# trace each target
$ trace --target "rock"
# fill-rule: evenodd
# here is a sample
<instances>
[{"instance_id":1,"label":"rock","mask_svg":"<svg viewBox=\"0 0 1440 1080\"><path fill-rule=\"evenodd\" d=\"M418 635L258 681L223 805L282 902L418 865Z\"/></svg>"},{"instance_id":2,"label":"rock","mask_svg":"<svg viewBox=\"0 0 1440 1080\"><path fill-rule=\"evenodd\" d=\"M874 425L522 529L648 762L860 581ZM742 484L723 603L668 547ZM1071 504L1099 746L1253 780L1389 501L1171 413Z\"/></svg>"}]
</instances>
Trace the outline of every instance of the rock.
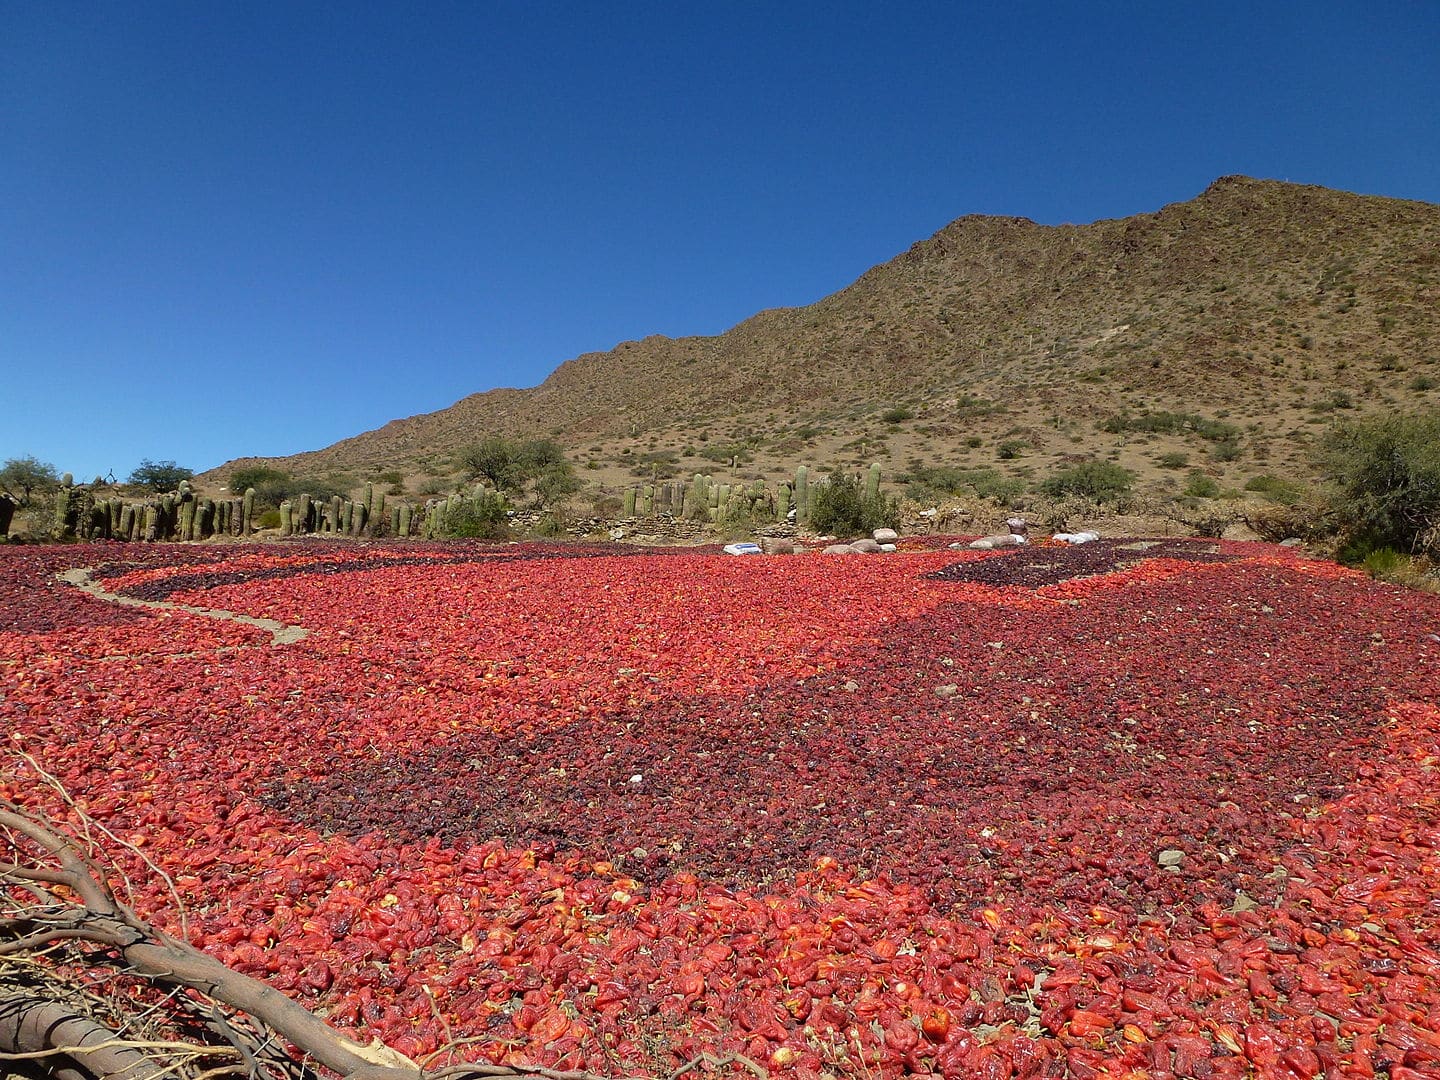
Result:
<instances>
[{"instance_id":1,"label":"rock","mask_svg":"<svg viewBox=\"0 0 1440 1080\"><path fill-rule=\"evenodd\" d=\"M953 698L958 692L958 686L955 684L946 684L934 687L933 691L936 696L945 699Z\"/></svg>"},{"instance_id":2,"label":"rock","mask_svg":"<svg viewBox=\"0 0 1440 1080\"><path fill-rule=\"evenodd\" d=\"M793 541L788 539L771 537L762 537L760 543L763 553L767 555L791 555L795 553L795 546Z\"/></svg>"},{"instance_id":3,"label":"rock","mask_svg":"<svg viewBox=\"0 0 1440 1080\"><path fill-rule=\"evenodd\" d=\"M1233 912L1241 912L1253 910L1259 906L1258 902L1249 896L1241 890L1237 890L1235 899L1230 910Z\"/></svg>"},{"instance_id":4,"label":"rock","mask_svg":"<svg viewBox=\"0 0 1440 1080\"><path fill-rule=\"evenodd\" d=\"M881 553L895 553L898 549L897 545L893 543L881 543L879 549Z\"/></svg>"},{"instance_id":5,"label":"rock","mask_svg":"<svg viewBox=\"0 0 1440 1080\"><path fill-rule=\"evenodd\" d=\"M852 549L858 552L869 554L880 553L880 545L876 540L870 539L858 539L848 544Z\"/></svg>"},{"instance_id":6,"label":"rock","mask_svg":"<svg viewBox=\"0 0 1440 1080\"><path fill-rule=\"evenodd\" d=\"M1014 535L1024 536L1028 534L1028 524L1023 518L1017 517L1008 518L1006 523L1010 533Z\"/></svg>"},{"instance_id":7,"label":"rock","mask_svg":"<svg viewBox=\"0 0 1440 1080\"><path fill-rule=\"evenodd\" d=\"M872 534L873 540L880 544L895 543L898 539L898 535L895 530L888 528L876 528Z\"/></svg>"},{"instance_id":8,"label":"rock","mask_svg":"<svg viewBox=\"0 0 1440 1080\"><path fill-rule=\"evenodd\" d=\"M829 555L845 555L862 554L848 544L831 544L822 549L822 554Z\"/></svg>"},{"instance_id":9,"label":"rock","mask_svg":"<svg viewBox=\"0 0 1440 1080\"><path fill-rule=\"evenodd\" d=\"M1243 522L1236 522L1227 526L1221 534L1222 539L1233 541L1253 542L1263 540L1261 536Z\"/></svg>"},{"instance_id":10,"label":"rock","mask_svg":"<svg viewBox=\"0 0 1440 1080\"><path fill-rule=\"evenodd\" d=\"M1291 537L1280 541L1279 546L1289 548L1291 548L1303 546L1304 541L1299 538Z\"/></svg>"},{"instance_id":11,"label":"rock","mask_svg":"<svg viewBox=\"0 0 1440 1080\"><path fill-rule=\"evenodd\" d=\"M970 544L970 548L982 550L1018 546L1027 543L1025 538L1012 533L996 534L978 539Z\"/></svg>"},{"instance_id":12,"label":"rock","mask_svg":"<svg viewBox=\"0 0 1440 1080\"><path fill-rule=\"evenodd\" d=\"M1185 859L1185 853L1178 849L1168 848L1160 851L1156 857L1157 865L1167 869L1178 869Z\"/></svg>"}]
</instances>

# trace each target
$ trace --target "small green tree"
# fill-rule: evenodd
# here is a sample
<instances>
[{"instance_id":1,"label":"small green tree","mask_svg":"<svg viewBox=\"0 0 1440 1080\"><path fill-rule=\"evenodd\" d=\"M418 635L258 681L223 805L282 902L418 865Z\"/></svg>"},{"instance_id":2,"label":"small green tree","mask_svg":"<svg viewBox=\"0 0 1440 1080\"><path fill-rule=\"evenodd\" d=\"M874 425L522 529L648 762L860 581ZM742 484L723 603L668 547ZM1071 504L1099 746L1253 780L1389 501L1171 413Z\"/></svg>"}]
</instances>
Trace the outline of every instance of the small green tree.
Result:
<instances>
[{"instance_id":1,"label":"small green tree","mask_svg":"<svg viewBox=\"0 0 1440 1080\"><path fill-rule=\"evenodd\" d=\"M143 459L141 465L132 472L128 479L128 483L158 492L174 491L182 480L190 480L193 476L193 470L179 465L173 460L155 461Z\"/></svg>"},{"instance_id":2,"label":"small green tree","mask_svg":"<svg viewBox=\"0 0 1440 1080\"><path fill-rule=\"evenodd\" d=\"M458 455L457 462L471 480L483 480L501 492L514 490L524 481L519 456L519 445L513 440L498 436L488 436L478 442L463 449Z\"/></svg>"},{"instance_id":3,"label":"small green tree","mask_svg":"<svg viewBox=\"0 0 1440 1080\"><path fill-rule=\"evenodd\" d=\"M0 469L0 489L12 495L20 507L30 506L32 494L52 491L60 487L60 478L55 466L28 455L23 457L8 459Z\"/></svg>"},{"instance_id":4,"label":"small green tree","mask_svg":"<svg viewBox=\"0 0 1440 1080\"><path fill-rule=\"evenodd\" d=\"M1338 423L1328 434L1322 447L1330 474L1339 491L1338 508L1347 525L1352 548L1371 550L1387 547L1412 553L1440 551L1440 412L1405 416L1393 415Z\"/></svg>"},{"instance_id":5,"label":"small green tree","mask_svg":"<svg viewBox=\"0 0 1440 1080\"><path fill-rule=\"evenodd\" d=\"M228 489L234 493L244 493L247 489L254 488L258 495L269 486L288 484L292 479L291 473L269 466L257 465L244 467L235 470L228 479Z\"/></svg>"},{"instance_id":6,"label":"small green tree","mask_svg":"<svg viewBox=\"0 0 1440 1080\"><path fill-rule=\"evenodd\" d=\"M548 439L518 440L492 435L462 450L456 459L470 480L484 480L498 491L521 497L528 489L538 506L553 505L579 489L581 485L575 477L573 468L559 445Z\"/></svg>"},{"instance_id":7,"label":"small green tree","mask_svg":"<svg viewBox=\"0 0 1440 1080\"><path fill-rule=\"evenodd\" d=\"M1067 496L1078 496L1091 499L1098 503L1114 502L1130 492L1134 479L1134 474L1115 463L1092 460L1083 462L1055 474L1041 483L1038 489L1044 494L1060 497Z\"/></svg>"}]
</instances>

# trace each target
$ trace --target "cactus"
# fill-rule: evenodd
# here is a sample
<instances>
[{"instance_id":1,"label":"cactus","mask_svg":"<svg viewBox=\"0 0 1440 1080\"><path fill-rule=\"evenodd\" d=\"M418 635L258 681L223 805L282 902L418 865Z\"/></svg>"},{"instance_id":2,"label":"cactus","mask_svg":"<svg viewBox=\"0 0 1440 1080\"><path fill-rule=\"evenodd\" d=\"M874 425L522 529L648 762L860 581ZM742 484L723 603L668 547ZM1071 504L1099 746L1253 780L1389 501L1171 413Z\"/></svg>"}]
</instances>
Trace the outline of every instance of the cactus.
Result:
<instances>
[{"instance_id":1,"label":"cactus","mask_svg":"<svg viewBox=\"0 0 1440 1080\"><path fill-rule=\"evenodd\" d=\"M364 502L357 502L353 505L352 516L352 527L349 534L357 537L363 534L367 521L367 510Z\"/></svg>"},{"instance_id":2,"label":"cactus","mask_svg":"<svg viewBox=\"0 0 1440 1080\"><path fill-rule=\"evenodd\" d=\"M254 506L256 495L255 489L251 487L246 490L243 496L242 505L241 535L247 537L251 534L254 524Z\"/></svg>"},{"instance_id":3,"label":"cactus","mask_svg":"<svg viewBox=\"0 0 1440 1080\"><path fill-rule=\"evenodd\" d=\"M636 515L637 493L636 489L632 487L626 489L623 496L623 506L622 513L624 518L629 519L633 519Z\"/></svg>"},{"instance_id":4,"label":"cactus","mask_svg":"<svg viewBox=\"0 0 1440 1080\"><path fill-rule=\"evenodd\" d=\"M195 530L195 521L197 505L196 500L189 492L185 491L179 507L179 540L184 541L192 541L196 539Z\"/></svg>"},{"instance_id":5,"label":"cactus","mask_svg":"<svg viewBox=\"0 0 1440 1080\"><path fill-rule=\"evenodd\" d=\"M796 469L794 496L794 502L797 515L797 520L801 523L808 523L809 519L810 487L807 467L801 466Z\"/></svg>"},{"instance_id":6,"label":"cactus","mask_svg":"<svg viewBox=\"0 0 1440 1080\"><path fill-rule=\"evenodd\" d=\"M293 535L293 503L287 499L281 502L279 507L280 519L280 536L285 537Z\"/></svg>"},{"instance_id":7,"label":"cactus","mask_svg":"<svg viewBox=\"0 0 1440 1080\"><path fill-rule=\"evenodd\" d=\"M873 502L879 499L879 492L882 470L881 466L878 462L870 464L864 483L864 497L867 502Z\"/></svg>"},{"instance_id":8,"label":"cactus","mask_svg":"<svg viewBox=\"0 0 1440 1080\"><path fill-rule=\"evenodd\" d=\"M313 531L311 516L312 499L308 493L302 493L298 496L295 513L295 524L297 533L305 533Z\"/></svg>"},{"instance_id":9,"label":"cactus","mask_svg":"<svg viewBox=\"0 0 1440 1080\"><path fill-rule=\"evenodd\" d=\"M74 486L73 473L67 472L62 475L60 482L63 488L68 489Z\"/></svg>"},{"instance_id":10,"label":"cactus","mask_svg":"<svg viewBox=\"0 0 1440 1080\"><path fill-rule=\"evenodd\" d=\"M364 484L363 493L363 504L365 512L365 519L368 521L374 517L376 508L375 501L375 491L373 482L367 482Z\"/></svg>"},{"instance_id":11,"label":"cactus","mask_svg":"<svg viewBox=\"0 0 1440 1080\"><path fill-rule=\"evenodd\" d=\"M206 497L198 502L196 524L197 538L203 539L213 534L214 530L214 502Z\"/></svg>"},{"instance_id":12,"label":"cactus","mask_svg":"<svg viewBox=\"0 0 1440 1080\"><path fill-rule=\"evenodd\" d=\"M160 506L153 501L146 504L144 510L144 521L143 536L145 541L150 542L156 541L159 537L160 521Z\"/></svg>"}]
</instances>

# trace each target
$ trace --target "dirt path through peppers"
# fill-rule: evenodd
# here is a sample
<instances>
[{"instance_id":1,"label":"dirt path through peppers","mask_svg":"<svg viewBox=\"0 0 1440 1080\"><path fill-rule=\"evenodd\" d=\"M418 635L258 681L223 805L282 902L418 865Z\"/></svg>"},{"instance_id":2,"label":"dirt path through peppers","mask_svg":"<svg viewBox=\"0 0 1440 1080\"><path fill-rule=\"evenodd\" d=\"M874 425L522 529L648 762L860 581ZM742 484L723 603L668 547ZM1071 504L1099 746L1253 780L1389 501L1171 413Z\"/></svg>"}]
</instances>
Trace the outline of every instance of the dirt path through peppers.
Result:
<instances>
[{"instance_id":1,"label":"dirt path through peppers","mask_svg":"<svg viewBox=\"0 0 1440 1080\"><path fill-rule=\"evenodd\" d=\"M141 599L112 592L94 580L92 567L76 567L57 574L59 579L105 602L123 606L178 611L194 615L253 626L271 633L271 645L285 645L297 643L307 637L311 631L303 627L285 624L271 619L229 611L182 604L166 601Z\"/></svg>"}]
</instances>

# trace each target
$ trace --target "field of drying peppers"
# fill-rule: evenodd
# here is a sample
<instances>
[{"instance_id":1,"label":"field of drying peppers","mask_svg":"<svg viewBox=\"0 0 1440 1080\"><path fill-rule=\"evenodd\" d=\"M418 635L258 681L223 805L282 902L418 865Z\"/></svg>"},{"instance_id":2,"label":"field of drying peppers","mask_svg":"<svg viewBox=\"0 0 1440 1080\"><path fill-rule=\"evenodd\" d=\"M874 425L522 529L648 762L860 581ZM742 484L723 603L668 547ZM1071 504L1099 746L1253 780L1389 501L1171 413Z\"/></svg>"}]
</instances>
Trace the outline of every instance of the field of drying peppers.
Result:
<instances>
[{"instance_id":1,"label":"field of drying peppers","mask_svg":"<svg viewBox=\"0 0 1440 1080\"><path fill-rule=\"evenodd\" d=\"M89 547L0 549L0 710L9 743L0 796L67 814L22 754L61 780L82 811L146 853L175 883L175 893L124 849L115 852L141 914L349 1028L420 1057L454 1042L465 1057L663 1076L701 1052L742 1055L774 1076L1391 1077L1440 1076L1440 603L1265 544L1102 544L959 553L937 544L888 556L767 558L565 547L300 544L253 547ZM267 629L179 609L116 607L55 578L77 565L126 596L263 617L309 631L300 642L274 645Z\"/></svg>"}]
</instances>

